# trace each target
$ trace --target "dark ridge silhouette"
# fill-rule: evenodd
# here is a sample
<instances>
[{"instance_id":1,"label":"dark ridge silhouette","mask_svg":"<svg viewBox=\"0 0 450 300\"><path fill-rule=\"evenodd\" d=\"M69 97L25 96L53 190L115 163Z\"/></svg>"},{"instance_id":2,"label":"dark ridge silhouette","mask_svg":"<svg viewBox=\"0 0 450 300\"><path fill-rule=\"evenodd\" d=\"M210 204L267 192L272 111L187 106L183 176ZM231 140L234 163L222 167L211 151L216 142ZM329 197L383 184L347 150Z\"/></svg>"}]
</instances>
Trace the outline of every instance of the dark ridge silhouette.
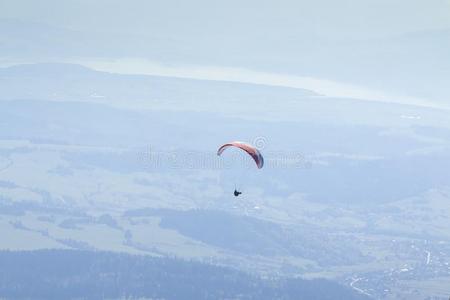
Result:
<instances>
[{"instance_id":1,"label":"dark ridge silhouette","mask_svg":"<svg viewBox=\"0 0 450 300\"><path fill-rule=\"evenodd\" d=\"M15 299L135 299L139 298L162 299L366 299L363 295L358 294L352 290L326 280L281 279L275 280L263 279L232 269L202 263L171 258L158 258L106 252L63 250L40 250L38 251L0 251L0 298Z\"/></svg>"}]
</instances>

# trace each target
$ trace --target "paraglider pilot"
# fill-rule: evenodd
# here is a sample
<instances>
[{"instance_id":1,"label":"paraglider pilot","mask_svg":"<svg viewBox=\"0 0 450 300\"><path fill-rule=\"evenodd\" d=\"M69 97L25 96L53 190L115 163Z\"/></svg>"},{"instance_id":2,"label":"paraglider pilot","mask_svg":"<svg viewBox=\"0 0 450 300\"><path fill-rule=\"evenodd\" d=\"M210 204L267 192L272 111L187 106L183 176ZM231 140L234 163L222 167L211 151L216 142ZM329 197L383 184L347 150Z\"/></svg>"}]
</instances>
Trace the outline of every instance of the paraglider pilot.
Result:
<instances>
[{"instance_id":1,"label":"paraglider pilot","mask_svg":"<svg viewBox=\"0 0 450 300\"><path fill-rule=\"evenodd\" d=\"M252 157L255 162L258 169L261 169L264 165L264 159L258 149L253 146L252 145L237 141L235 141L223 145L218 149L217 154L219 157L223 152L224 150L230 147L235 147L240 149L246 152ZM235 188L234 192L234 196L237 197L242 193Z\"/></svg>"}]
</instances>

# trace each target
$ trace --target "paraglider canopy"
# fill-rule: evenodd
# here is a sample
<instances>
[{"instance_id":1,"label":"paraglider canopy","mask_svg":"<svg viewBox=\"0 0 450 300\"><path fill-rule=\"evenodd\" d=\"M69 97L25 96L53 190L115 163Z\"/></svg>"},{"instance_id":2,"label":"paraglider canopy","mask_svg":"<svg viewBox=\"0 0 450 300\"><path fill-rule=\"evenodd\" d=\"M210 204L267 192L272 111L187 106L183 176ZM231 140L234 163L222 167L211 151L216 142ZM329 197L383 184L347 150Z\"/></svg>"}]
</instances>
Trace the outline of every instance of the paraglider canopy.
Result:
<instances>
[{"instance_id":1,"label":"paraglider canopy","mask_svg":"<svg viewBox=\"0 0 450 300\"><path fill-rule=\"evenodd\" d=\"M219 157L224 151L224 150L230 147L235 147L241 149L247 153L252 157L256 164L259 170L260 169L264 166L264 159L258 149L251 145L243 142L235 141L233 142L227 143L223 145L218 149L217 154Z\"/></svg>"}]
</instances>

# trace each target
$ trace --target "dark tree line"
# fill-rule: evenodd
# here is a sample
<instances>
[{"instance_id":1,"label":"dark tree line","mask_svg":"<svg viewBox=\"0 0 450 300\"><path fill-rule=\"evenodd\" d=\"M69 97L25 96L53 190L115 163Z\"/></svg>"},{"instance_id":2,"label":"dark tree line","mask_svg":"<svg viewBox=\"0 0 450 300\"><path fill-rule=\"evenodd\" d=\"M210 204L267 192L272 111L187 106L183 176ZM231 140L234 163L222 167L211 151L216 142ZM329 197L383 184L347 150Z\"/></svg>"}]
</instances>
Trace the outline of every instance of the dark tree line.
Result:
<instances>
[{"instance_id":1,"label":"dark tree line","mask_svg":"<svg viewBox=\"0 0 450 300\"><path fill-rule=\"evenodd\" d=\"M141 298L164 299L359 299L363 297L350 290L330 281L293 279L285 280L266 280L232 269L195 262L171 258L158 258L106 252L66 250L41 250L37 251L0 251L0 298L15 299L94 299Z\"/></svg>"}]
</instances>

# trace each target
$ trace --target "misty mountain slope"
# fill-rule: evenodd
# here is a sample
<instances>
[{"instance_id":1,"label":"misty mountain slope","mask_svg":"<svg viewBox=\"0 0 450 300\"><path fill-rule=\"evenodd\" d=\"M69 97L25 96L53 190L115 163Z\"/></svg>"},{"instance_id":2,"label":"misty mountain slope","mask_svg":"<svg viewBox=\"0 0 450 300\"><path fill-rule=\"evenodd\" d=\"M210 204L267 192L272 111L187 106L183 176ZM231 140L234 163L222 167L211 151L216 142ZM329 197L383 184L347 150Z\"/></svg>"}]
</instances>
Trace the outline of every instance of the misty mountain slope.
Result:
<instances>
[{"instance_id":1,"label":"misty mountain slope","mask_svg":"<svg viewBox=\"0 0 450 300\"><path fill-rule=\"evenodd\" d=\"M344 265L350 263L368 262L370 258L364 256L355 249L348 247L329 247L333 242L333 235L322 234L319 227L303 225L299 227L286 226L246 216L242 216L211 210L195 210L185 211L140 209L142 210L129 211L124 214L125 217L133 218L155 216L161 217L160 226L165 229L175 229L183 235L220 248L247 255L259 255L271 257L284 256L300 257L311 261L315 261L320 265Z\"/></svg>"},{"instance_id":2,"label":"misty mountain slope","mask_svg":"<svg viewBox=\"0 0 450 300\"><path fill-rule=\"evenodd\" d=\"M8 298L25 299L30 297L37 299L83 298L87 299L110 298L142 298L181 299L210 299L227 298L254 299L296 299L300 297L310 299L369 299L364 296L326 280L303 280L299 279L277 280L265 280L227 268L167 258L153 258L101 252L48 250L29 252L0 252L0 264L8 276L0 278L0 296Z\"/></svg>"},{"instance_id":3,"label":"misty mountain slope","mask_svg":"<svg viewBox=\"0 0 450 300\"><path fill-rule=\"evenodd\" d=\"M272 100L277 98L277 102L287 98L294 106L296 102L308 104L313 93L305 90L258 85L252 85L230 82L205 81L152 76L122 75L93 71L78 65L60 64L38 64L17 66L1 69L0 72L2 93L0 97L5 100L24 99L35 99L59 101L70 101L100 103L130 109L192 111L214 111L217 107L221 107L223 113L245 115L249 118L261 114L268 105L276 107ZM262 117L271 117L270 114ZM275 112L275 117L280 112Z\"/></svg>"},{"instance_id":4,"label":"misty mountain slope","mask_svg":"<svg viewBox=\"0 0 450 300\"><path fill-rule=\"evenodd\" d=\"M218 113L250 120L266 120L280 122L302 122L327 123L355 125L367 125L405 127L416 125L450 128L450 121L448 121L448 111L408 105L385 103L353 99L323 97L309 91L300 89L243 83L138 75L121 75L94 71L74 64L37 64L33 65L21 65L0 69L0 87L2 91L0 100L29 99L99 103L117 107L138 110L153 110L188 111Z\"/></svg>"}]
</instances>

